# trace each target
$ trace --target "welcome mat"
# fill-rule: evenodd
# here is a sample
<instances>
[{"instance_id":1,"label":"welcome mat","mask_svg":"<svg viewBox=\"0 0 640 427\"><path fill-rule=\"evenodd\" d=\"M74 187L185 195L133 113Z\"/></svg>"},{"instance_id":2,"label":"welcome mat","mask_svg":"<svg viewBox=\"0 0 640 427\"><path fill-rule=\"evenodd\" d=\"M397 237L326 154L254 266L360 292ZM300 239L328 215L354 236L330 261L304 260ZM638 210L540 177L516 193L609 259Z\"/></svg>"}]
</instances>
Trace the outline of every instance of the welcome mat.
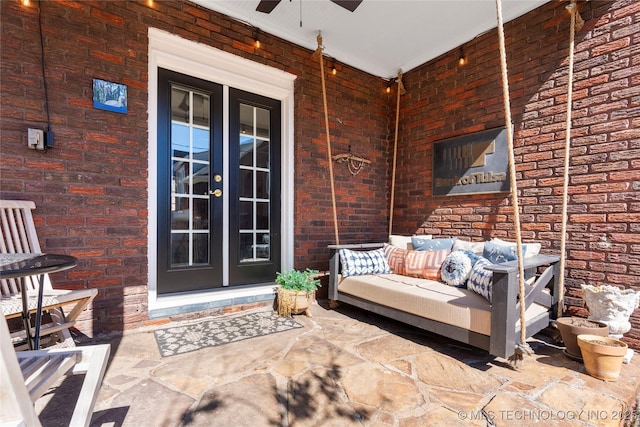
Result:
<instances>
[{"instance_id":1,"label":"welcome mat","mask_svg":"<svg viewBox=\"0 0 640 427\"><path fill-rule=\"evenodd\" d=\"M251 338L303 327L291 318L280 317L271 311L246 314L239 316L214 319L155 331L155 335L161 355L165 357L189 352L204 348L217 346L228 343L240 341Z\"/></svg>"}]
</instances>

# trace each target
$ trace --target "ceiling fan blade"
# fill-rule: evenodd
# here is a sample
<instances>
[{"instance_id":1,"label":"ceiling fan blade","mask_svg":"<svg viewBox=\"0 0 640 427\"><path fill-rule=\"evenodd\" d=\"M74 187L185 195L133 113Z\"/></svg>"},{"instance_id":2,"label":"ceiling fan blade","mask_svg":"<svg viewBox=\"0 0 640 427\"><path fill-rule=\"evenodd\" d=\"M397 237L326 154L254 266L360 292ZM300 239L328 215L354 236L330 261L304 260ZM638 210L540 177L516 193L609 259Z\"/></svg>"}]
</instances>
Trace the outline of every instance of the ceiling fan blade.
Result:
<instances>
[{"instance_id":1,"label":"ceiling fan blade","mask_svg":"<svg viewBox=\"0 0 640 427\"><path fill-rule=\"evenodd\" d=\"M256 11L257 11L268 14L272 12L276 6L280 3L281 0L261 0L258 5L256 9Z\"/></svg>"},{"instance_id":2,"label":"ceiling fan blade","mask_svg":"<svg viewBox=\"0 0 640 427\"><path fill-rule=\"evenodd\" d=\"M350 12L354 12L357 7L361 4L363 0L329 0L336 4L350 11Z\"/></svg>"}]
</instances>

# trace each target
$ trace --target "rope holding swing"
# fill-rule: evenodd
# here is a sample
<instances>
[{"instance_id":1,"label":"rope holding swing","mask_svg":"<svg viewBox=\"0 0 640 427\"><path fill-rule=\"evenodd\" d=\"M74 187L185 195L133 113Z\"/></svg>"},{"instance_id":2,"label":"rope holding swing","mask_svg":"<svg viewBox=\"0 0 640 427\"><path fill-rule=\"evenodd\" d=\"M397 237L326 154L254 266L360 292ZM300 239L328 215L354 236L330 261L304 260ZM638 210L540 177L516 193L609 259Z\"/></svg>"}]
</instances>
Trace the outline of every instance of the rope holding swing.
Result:
<instances>
[{"instance_id":1,"label":"rope holding swing","mask_svg":"<svg viewBox=\"0 0 640 427\"><path fill-rule=\"evenodd\" d=\"M570 147L572 106L573 84L574 54L575 34L584 23L578 11L576 0L571 0L570 4L565 6L571 15L569 48L568 75L567 102L564 163L564 172L561 221L560 260L558 288L558 297L557 318L562 317L564 308L564 303L566 250L567 207L568 203L568 187L569 177Z\"/></svg>"},{"instance_id":2,"label":"rope holding swing","mask_svg":"<svg viewBox=\"0 0 640 427\"><path fill-rule=\"evenodd\" d=\"M323 99L325 122L325 127L327 147L330 179L331 193L333 212L333 216L335 239L336 244L340 245L339 238L336 202L334 179L331 145L329 126L326 88L324 72L323 48L321 32L319 32L317 38L317 43L318 45L314 55L319 57L321 76Z\"/></svg>"},{"instance_id":3,"label":"rope holding swing","mask_svg":"<svg viewBox=\"0 0 640 427\"><path fill-rule=\"evenodd\" d=\"M400 102L400 98L406 91L402 82L402 73L400 69L398 72L396 81L398 85L397 96L397 100L396 117L395 128L394 149L392 171L392 177L390 201L389 229L388 234L392 235L393 216L394 206L395 186L397 155L399 122Z\"/></svg>"},{"instance_id":4,"label":"rope holding swing","mask_svg":"<svg viewBox=\"0 0 640 427\"><path fill-rule=\"evenodd\" d=\"M531 355L533 352L526 342L526 316L524 272L524 262L523 257L519 210L513 141L509 88L505 45L504 26L502 14L502 5L501 0L496 0L496 7L497 13L502 81L507 140L507 146L509 161L510 180L516 241L516 248L518 256L519 288L520 301L519 305L520 311L520 342L516 346L515 353L509 359L510 365L517 367L524 359L524 355Z\"/></svg>"}]
</instances>

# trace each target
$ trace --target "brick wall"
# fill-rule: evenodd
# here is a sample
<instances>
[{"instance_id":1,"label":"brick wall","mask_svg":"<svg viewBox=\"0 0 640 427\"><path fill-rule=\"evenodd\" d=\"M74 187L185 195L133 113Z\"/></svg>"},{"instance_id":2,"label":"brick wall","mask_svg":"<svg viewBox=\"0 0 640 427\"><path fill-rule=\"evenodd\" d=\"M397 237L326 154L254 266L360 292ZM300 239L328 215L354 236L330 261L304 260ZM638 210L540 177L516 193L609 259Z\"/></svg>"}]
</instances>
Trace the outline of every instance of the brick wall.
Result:
<instances>
[{"instance_id":1,"label":"brick wall","mask_svg":"<svg viewBox=\"0 0 640 427\"><path fill-rule=\"evenodd\" d=\"M99 295L80 328L86 335L132 328L147 324L147 28L152 26L297 75L295 86L295 266L327 269L327 245L334 242L319 66L311 51L263 34L261 50L253 49L252 28L185 1L157 2L150 8L145 1L65 1L33 2L28 8L16 0L0 1L1 24L0 197L34 200L38 206L35 217L43 250L70 253L80 258L80 267L54 276L54 282L63 287L98 287ZM609 284L638 289L640 254L638 216L640 211L639 82L639 3L632 0L579 3L586 25L577 37L569 218L567 281L571 313L586 314L576 293L580 283ZM495 236L514 238L509 196L435 197L431 195L431 149L433 141L504 125L496 34L495 30L464 44L469 65L457 67L457 49L404 74L407 93L402 99L394 232L460 236L481 240ZM558 253L564 132L564 110L569 19L562 2L553 2L506 25L519 191L525 240L541 241L545 253ZM351 150L373 162L355 177L342 165L334 164L341 243L384 240L387 229L391 150L395 120L395 93L385 94L386 82L338 63L338 76L326 74L333 155ZM26 128L46 126L38 33L38 3L42 8L47 81L56 147L44 153L26 149ZM92 109L91 82L94 77L127 84L129 92L129 112L124 115ZM628 341L640 344L640 312L636 311ZM324 39L328 56L335 41Z\"/></svg>"},{"instance_id":2,"label":"brick wall","mask_svg":"<svg viewBox=\"0 0 640 427\"><path fill-rule=\"evenodd\" d=\"M580 294L580 284L609 285L640 290L640 71L640 2L620 1L580 3L580 12L586 23L576 37L569 196L566 278L568 314L587 315ZM491 31L465 44L464 48L468 61L466 66L457 66L458 51L453 51L405 74L404 82L408 93L402 98L401 139L394 228L397 233L421 232L447 236L464 236L479 240L497 237L515 239L511 200L508 194L455 197L432 197L431 192L432 143L437 140L504 125L503 106L497 31ZM552 2L506 25L507 52L521 221L524 241L541 241L545 253L559 254L566 109L568 51L570 18L565 9L567 2ZM632 315L633 330L626 335L628 342L640 348L640 309Z\"/></svg>"},{"instance_id":3,"label":"brick wall","mask_svg":"<svg viewBox=\"0 0 640 427\"><path fill-rule=\"evenodd\" d=\"M78 328L87 335L138 327L149 322L147 315L147 76L148 26L155 27L297 75L295 86L295 237L295 266L327 269L328 244L334 243L319 65L308 50L261 33L262 49L253 48L253 28L185 1L156 1L150 8L145 1L62 1L32 2L28 7L16 0L0 1L2 41L0 78L1 90L0 198L31 199L37 203L35 219L43 251L71 253L80 259L78 268L54 275L55 285L68 288L99 288L92 312L86 312ZM351 149L372 160L372 165L354 179L342 165L335 168L341 238L348 239L383 238L386 228L387 154L388 120L383 80L337 63L338 75L326 74L334 154ZM27 127L46 128L46 119L38 27L38 8L42 8L46 71L52 127L56 140L54 149L42 152L27 150ZM128 85L128 114L120 114L92 108L92 81L93 77ZM328 56L333 41L325 40Z\"/></svg>"}]
</instances>

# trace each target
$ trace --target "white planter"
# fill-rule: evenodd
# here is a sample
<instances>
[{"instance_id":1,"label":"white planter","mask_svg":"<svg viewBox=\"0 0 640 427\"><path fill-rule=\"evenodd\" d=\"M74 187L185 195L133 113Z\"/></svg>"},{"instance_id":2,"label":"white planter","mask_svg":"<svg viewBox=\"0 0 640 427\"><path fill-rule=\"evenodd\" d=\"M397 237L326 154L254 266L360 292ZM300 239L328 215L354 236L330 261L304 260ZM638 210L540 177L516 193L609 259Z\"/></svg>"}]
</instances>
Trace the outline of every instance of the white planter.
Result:
<instances>
[{"instance_id":1,"label":"white planter","mask_svg":"<svg viewBox=\"0 0 640 427\"><path fill-rule=\"evenodd\" d=\"M589 311L589 320L600 321L606 323L609 327L610 337L620 339L624 334L630 330L631 326L629 319L634 310L640 305L640 292L636 292L631 289L621 289L617 287L605 285L601 286L585 285L581 285L584 299Z\"/></svg>"}]
</instances>

